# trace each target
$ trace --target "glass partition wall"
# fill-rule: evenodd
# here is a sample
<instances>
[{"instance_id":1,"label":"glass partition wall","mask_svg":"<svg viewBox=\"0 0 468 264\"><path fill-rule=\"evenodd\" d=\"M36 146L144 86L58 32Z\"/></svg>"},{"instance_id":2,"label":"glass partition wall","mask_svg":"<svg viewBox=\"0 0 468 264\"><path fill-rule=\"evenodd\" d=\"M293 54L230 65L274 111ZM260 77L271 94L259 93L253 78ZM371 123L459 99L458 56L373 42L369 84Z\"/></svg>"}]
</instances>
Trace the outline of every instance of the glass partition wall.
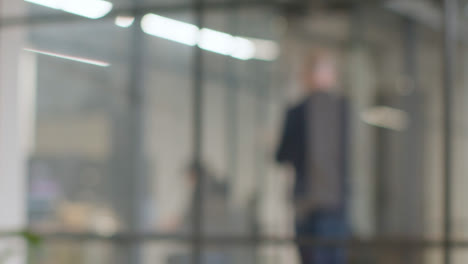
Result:
<instances>
[{"instance_id":1,"label":"glass partition wall","mask_svg":"<svg viewBox=\"0 0 468 264\"><path fill-rule=\"evenodd\" d=\"M297 243L346 248L348 263L465 263L463 154L464 148L463 115L465 98L463 86L465 2L452 0L386 1L346 0L317 1L195 0L24 1L2 0L1 4L0 41L1 59L0 90L15 89L18 99L19 139L24 159L25 196L27 200L27 227L41 236L40 244L29 247L29 262L36 263L299 263ZM352 236L345 240L320 241L313 238L297 241L294 234L294 216L291 195L294 178L289 170L274 161L286 108L304 98L299 77L306 52L317 47L329 49L338 58L340 75L338 92L350 101L351 146L348 152L350 189L348 217Z\"/></svg>"}]
</instances>

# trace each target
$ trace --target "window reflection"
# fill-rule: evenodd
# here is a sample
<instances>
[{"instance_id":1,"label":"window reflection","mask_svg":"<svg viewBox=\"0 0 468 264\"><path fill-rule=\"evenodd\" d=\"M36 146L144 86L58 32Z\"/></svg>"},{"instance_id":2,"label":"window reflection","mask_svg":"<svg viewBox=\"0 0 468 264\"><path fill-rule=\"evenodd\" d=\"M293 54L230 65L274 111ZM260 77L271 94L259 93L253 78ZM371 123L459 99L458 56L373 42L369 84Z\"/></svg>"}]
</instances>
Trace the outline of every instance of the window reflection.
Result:
<instances>
[{"instance_id":1,"label":"window reflection","mask_svg":"<svg viewBox=\"0 0 468 264\"><path fill-rule=\"evenodd\" d=\"M331 1L323 5L305 6L296 1L283 1L279 4L239 1L238 6L222 1L205 2L201 26L199 14L190 1L109 1L91 0L76 2L29 0L15 4L1 28L0 49L0 151L12 154L0 159L0 168L9 187L0 187L0 194L8 196L0 207L9 207L11 191L21 185L15 178L24 168L27 178L27 221L17 212L0 214L0 234L4 224L27 222L29 227L47 237L66 232L63 244L46 240L41 248L45 263L68 261L74 263L112 262L121 257L123 262L191 263L198 257L204 263L302 263L306 245L295 240L328 237L316 230L332 230L339 239L373 240L396 241L400 248L383 246L379 250L364 252L351 246L345 257L351 263L406 263L441 263L441 246L401 249L402 240L440 240L443 236L443 106L440 95L444 66L441 54L443 43L442 6L432 1L370 3L366 1ZM459 77L454 94L454 169L453 218L454 237L463 240L466 228L464 203L464 123L460 115L464 110L463 78ZM340 221L310 221L310 207L327 207L324 218L331 219L328 205L340 203L333 199L346 200L346 209L340 210ZM344 127L335 118L332 102L342 100L347 104L349 146L340 148ZM326 60L307 64L312 46L332 51L339 64ZM346 189L330 179L305 179L310 170L316 175L347 175ZM341 88L316 96L304 91L304 83ZM464 44L460 42L457 72L463 74ZM303 114L294 115L285 110L303 105ZM455 260L463 262L462 250L454 250ZM274 156L278 145L282 145L277 160L290 165L279 165ZM303 131L307 129L326 136L320 139ZM202 183L203 193L198 201L197 186ZM283 134L290 134L285 144L280 144ZM200 117L194 109L197 103L201 104ZM201 144L201 153L194 154L197 144ZM336 233L346 223L346 232ZM17 198L11 207L19 208ZM316 124L308 119L323 120ZM304 164L298 166L298 155Z\"/></svg>"}]
</instances>

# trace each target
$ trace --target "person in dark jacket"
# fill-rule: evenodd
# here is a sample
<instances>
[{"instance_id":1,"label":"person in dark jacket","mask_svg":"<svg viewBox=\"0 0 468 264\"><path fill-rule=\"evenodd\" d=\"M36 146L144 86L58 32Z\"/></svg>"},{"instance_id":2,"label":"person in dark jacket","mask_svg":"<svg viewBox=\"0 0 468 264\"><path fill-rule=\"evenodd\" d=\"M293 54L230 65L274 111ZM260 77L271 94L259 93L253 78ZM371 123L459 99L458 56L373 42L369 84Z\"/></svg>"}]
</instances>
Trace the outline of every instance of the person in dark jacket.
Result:
<instances>
[{"instance_id":1,"label":"person in dark jacket","mask_svg":"<svg viewBox=\"0 0 468 264\"><path fill-rule=\"evenodd\" d=\"M333 56L325 51L313 51L307 57L301 73L301 80L307 95L304 100L287 110L281 141L277 151L276 158L278 162L290 164L295 172L294 200L295 210L296 233L299 243L298 247L302 264L345 264L345 257L344 250L334 247L307 246L301 242L301 238L317 239L344 239L348 234L346 215L347 185L347 162L346 157L348 141L348 104L346 99L333 93L333 89L337 86L337 71Z\"/></svg>"}]
</instances>

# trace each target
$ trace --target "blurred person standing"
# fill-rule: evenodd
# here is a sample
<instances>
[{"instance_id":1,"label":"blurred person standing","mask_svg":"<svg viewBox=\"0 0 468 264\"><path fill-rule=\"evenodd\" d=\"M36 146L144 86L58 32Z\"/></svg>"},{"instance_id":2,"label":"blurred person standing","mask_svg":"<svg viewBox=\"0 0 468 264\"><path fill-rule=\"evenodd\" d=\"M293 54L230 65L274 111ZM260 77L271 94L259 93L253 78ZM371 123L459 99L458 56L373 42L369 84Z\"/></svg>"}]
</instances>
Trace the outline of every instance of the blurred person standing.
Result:
<instances>
[{"instance_id":1,"label":"blurred person standing","mask_svg":"<svg viewBox=\"0 0 468 264\"><path fill-rule=\"evenodd\" d=\"M342 239L348 237L348 226L346 218L347 180L347 159L346 161L348 130L348 104L346 99L334 93L337 83L338 73L335 59L329 51L315 49L306 55L300 75L300 80L306 94L306 98L296 105L287 110L282 137L276 155L277 161L291 165L295 171L294 202L296 235L300 242L301 238ZM334 247L309 246L299 243L299 251L302 264L342 264L346 262L345 250Z\"/></svg>"}]
</instances>

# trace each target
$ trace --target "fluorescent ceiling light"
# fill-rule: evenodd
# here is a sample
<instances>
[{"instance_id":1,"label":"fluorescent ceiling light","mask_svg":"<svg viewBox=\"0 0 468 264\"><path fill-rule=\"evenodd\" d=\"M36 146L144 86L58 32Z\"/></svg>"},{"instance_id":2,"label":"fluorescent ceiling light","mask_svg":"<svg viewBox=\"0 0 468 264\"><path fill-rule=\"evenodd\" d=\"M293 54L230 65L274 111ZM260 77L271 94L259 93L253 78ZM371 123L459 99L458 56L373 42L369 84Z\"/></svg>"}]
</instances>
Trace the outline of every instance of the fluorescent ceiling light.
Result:
<instances>
[{"instance_id":1,"label":"fluorescent ceiling light","mask_svg":"<svg viewBox=\"0 0 468 264\"><path fill-rule=\"evenodd\" d=\"M191 46L197 45L202 49L242 60L256 59L260 60L271 61L275 60L279 55L279 46L275 41L261 39L233 36L227 33L206 28L200 29L194 25L154 14L147 14L142 18L141 23L142 30L148 34Z\"/></svg>"},{"instance_id":2,"label":"fluorescent ceiling light","mask_svg":"<svg viewBox=\"0 0 468 264\"><path fill-rule=\"evenodd\" d=\"M129 16L117 16L115 20L115 24L120 27L127 28L134 24L135 17Z\"/></svg>"},{"instance_id":3,"label":"fluorescent ceiling light","mask_svg":"<svg viewBox=\"0 0 468 264\"><path fill-rule=\"evenodd\" d=\"M27 2L40 5L51 8L60 10L77 15L93 19L97 19L102 17L108 14L113 8L113 4L107 1L101 0L24 0Z\"/></svg>"},{"instance_id":4,"label":"fluorescent ceiling light","mask_svg":"<svg viewBox=\"0 0 468 264\"><path fill-rule=\"evenodd\" d=\"M256 50L255 44L251 41L245 38L238 37L234 37L233 39L234 45L233 50L231 54L232 57L243 60L248 60L253 58L255 54Z\"/></svg>"},{"instance_id":5,"label":"fluorescent ceiling light","mask_svg":"<svg viewBox=\"0 0 468 264\"><path fill-rule=\"evenodd\" d=\"M198 35L199 29L197 26L187 23L168 18L153 14L147 14L142 18L141 23L142 30L146 33L152 35L184 44L191 46L197 45L198 40Z\"/></svg>"},{"instance_id":6,"label":"fluorescent ceiling light","mask_svg":"<svg viewBox=\"0 0 468 264\"><path fill-rule=\"evenodd\" d=\"M79 57L68 55L56 53L48 51L41 50L30 48L24 48L25 51L31 52L39 54L53 57L72 61L88 64L102 67L106 67L110 66L110 63L102 61L91 59Z\"/></svg>"},{"instance_id":7,"label":"fluorescent ceiling light","mask_svg":"<svg viewBox=\"0 0 468 264\"><path fill-rule=\"evenodd\" d=\"M361 119L366 123L375 126L397 131L402 131L406 130L410 123L408 114L404 111L397 109L385 106L377 106L369 109L361 113Z\"/></svg>"},{"instance_id":8,"label":"fluorescent ceiling light","mask_svg":"<svg viewBox=\"0 0 468 264\"><path fill-rule=\"evenodd\" d=\"M279 45L275 42L274 41L261 39L249 38L249 40L253 42L255 46L255 53L254 58L259 60L272 61L276 60L278 58L280 51Z\"/></svg>"},{"instance_id":9,"label":"fluorescent ceiling light","mask_svg":"<svg viewBox=\"0 0 468 264\"><path fill-rule=\"evenodd\" d=\"M60 9L60 1L56 0L26 0L24 1L29 2L35 4L40 5L51 8L56 9Z\"/></svg>"},{"instance_id":10,"label":"fluorescent ceiling light","mask_svg":"<svg viewBox=\"0 0 468 264\"><path fill-rule=\"evenodd\" d=\"M205 50L225 55L229 55L233 52L234 48L234 39L231 35L226 33L205 28L200 31L200 40L198 44L199 47Z\"/></svg>"},{"instance_id":11,"label":"fluorescent ceiling light","mask_svg":"<svg viewBox=\"0 0 468 264\"><path fill-rule=\"evenodd\" d=\"M109 13L112 9L113 5L109 2L101 0L63 0L61 4L61 10L74 14L94 19L100 18L104 16Z\"/></svg>"}]
</instances>

